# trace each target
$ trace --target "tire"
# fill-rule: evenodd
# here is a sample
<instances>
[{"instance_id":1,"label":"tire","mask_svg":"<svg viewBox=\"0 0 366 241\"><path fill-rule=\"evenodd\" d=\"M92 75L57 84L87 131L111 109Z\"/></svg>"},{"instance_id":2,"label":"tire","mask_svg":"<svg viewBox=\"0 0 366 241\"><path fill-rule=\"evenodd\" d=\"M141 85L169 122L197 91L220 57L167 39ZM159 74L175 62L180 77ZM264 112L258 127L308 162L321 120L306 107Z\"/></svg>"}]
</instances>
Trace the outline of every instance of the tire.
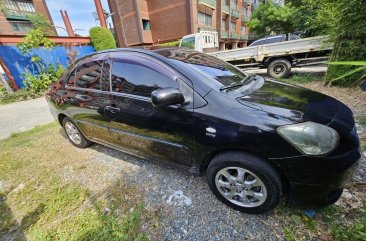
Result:
<instances>
[{"instance_id":1,"label":"tire","mask_svg":"<svg viewBox=\"0 0 366 241\"><path fill-rule=\"evenodd\" d=\"M291 71L291 63L286 59L275 59L277 60L273 60L268 66L267 69L267 73L270 77L275 78L284 78L288 77Z\"/></svg>"},{"instance_id":2,"label":"tire","mask_svg":"<svg viewBox=\"0 0 366 241\"><path fill-rule=\"evenodd\" d=\"M206 174L207 179L210 189L220 201L232 208L239 211L252 214L259 214L268 212L277 206L281 198L282 190L280 177L275 168L264 160L253 155L240 152L231 151L233 152L226 152L216 155L209 164ZM238 174L243 172L243 175Z\"/></svg>"},{"instance_id":3,"label":"tire","mask_svg":"<svg viewBox=\"0 0 366 241\"><path fill-rule=\"evenodd\" d=\"M93 143L88 140L85 137L80 131L74 123L67 117L65 117L62 122L62 125L70 143L79 148L85 148L91 145Z\"/></svg>"}]
</instances>

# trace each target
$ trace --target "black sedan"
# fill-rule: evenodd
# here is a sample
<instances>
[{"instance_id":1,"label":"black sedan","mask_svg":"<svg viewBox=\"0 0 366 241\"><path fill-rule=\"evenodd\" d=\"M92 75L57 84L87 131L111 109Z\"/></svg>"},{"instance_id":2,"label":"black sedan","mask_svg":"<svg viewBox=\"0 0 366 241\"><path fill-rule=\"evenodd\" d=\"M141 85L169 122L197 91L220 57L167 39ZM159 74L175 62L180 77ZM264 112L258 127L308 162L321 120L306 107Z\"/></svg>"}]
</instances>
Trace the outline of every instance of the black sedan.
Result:
<instances>
[{"instance_id":1,"label":"black sedan","mask_svg":"<svg viewBox=\"0 0 366 241\"><path fill-rule=\"evenodd\" d=\"M51 112L63 127L71 143L83 149L95 142L132 154L171 164L195 174L206 173L209 186L218 199L233 208L248 213L261 213L272 210L279 202L284 193L288 204L298 204L310 206L322 206L334 203L341 195L345 183L360 159L359 144L352 112L347 106L328 96L299 87L254 75L248 76L235 67L214 57L187 49L175 48L156 48L151 50L139 49L121 49L95 53L82 58L68 68L58 82L51 85L46 94Z\"/></svg>"}]
</instances>

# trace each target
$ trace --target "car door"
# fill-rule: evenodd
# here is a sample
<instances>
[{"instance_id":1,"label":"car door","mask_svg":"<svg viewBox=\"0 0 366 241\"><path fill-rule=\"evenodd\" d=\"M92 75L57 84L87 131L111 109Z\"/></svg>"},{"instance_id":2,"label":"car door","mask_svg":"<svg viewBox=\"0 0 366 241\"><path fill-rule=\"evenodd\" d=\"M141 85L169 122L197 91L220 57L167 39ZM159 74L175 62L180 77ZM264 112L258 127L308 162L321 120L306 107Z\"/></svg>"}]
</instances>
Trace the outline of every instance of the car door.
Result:
<instances>
[{"instance_id":1,"label":"car door","mask_svg":"<svg viewBox=\"0 0 366 241\"><path fill-rule=\"evenodd\" d=\"M109 136L107 126L109 119L104 116L104 107L110 105L110 87L104 85L105 81L109 82L109 67L104 63L105 55L94 55L96 56L89 57L79 63L71 73L66 82L65 88L65 92L63 97L67 113L77 125L81 131L88 139L95 140L104 140L108 141Z\"/></svg>"},{"instance_id":2,"label":"car door","mask_svg":"<svg viewBox=\"0 0 366 241\"><path fill-rule=\"evenodd\" d=\"M175 88L179 88L178 76L174 71L157 60L142 54L131 54L127 55L116 55L111 58L111 86L112 96L111 105L105 108L106 116L111 119L109 125L113 138L113 144L119 147L150 158L167 161L173 164L191 166L191 159L193 140L193 135L191 126L194 121L193 112L193 108L178 105L156 108L151 104L151 92L158 89L171 87ZM193 92L186 91L185 98L193 100Z\"/></svg>"}]
</instances>

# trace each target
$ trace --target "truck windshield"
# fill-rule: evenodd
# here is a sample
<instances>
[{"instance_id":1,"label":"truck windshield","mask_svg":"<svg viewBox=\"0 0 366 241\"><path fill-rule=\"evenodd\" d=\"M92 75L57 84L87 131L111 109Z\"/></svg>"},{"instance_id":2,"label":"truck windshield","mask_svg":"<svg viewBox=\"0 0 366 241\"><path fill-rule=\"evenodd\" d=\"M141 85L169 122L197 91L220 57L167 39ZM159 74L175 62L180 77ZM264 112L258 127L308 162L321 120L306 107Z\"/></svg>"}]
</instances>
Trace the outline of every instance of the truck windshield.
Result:
<instances>
[{"instance_id":1,"label":"truck windshield","mask_svg":"<svg viewBox=\"0 0 366 241\"><path fill-rule=\"evenodd\" d=\"M195 49L195 37L188 37L190 38L186 38L181 41L181 45L179 46L192 49Z\"/></svg>"}]
</instances>

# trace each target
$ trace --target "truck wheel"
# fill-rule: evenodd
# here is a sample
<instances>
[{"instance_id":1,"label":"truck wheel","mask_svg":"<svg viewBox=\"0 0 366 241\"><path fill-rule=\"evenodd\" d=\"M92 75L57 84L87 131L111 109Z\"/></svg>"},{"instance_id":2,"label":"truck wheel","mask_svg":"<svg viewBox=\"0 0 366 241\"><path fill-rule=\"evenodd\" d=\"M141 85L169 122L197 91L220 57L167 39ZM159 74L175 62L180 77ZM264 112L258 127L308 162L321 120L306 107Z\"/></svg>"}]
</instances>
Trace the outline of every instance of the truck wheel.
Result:
<instances>
[{"instance_id":1,"label":"truck wheel","mask_svg":"<svg viewBox=\"0 0 366 241\"><path fill-rule=\"evenodd\" d=\"M268 212L277 206L280 200L282 191L281 180L275 168L264 160L256 156L241 152L235 151L220 153L214 157L207 168L206 177L211 190L215 194L218 199L230 207L239 211L254 214L258 214Z\"/></svg>"},{"instance_id":2,"label":"truck wheel","mask_svg":"<svg viewBox=\"0 0 366 241\"><path fill-rule=\"evenodd\" d=\"M288 77L291 71L291 63L286 59L276 59L269 64L267 68L267 73L270 77L275 78L284 78Z\"/></svg>"}]
</instances>

